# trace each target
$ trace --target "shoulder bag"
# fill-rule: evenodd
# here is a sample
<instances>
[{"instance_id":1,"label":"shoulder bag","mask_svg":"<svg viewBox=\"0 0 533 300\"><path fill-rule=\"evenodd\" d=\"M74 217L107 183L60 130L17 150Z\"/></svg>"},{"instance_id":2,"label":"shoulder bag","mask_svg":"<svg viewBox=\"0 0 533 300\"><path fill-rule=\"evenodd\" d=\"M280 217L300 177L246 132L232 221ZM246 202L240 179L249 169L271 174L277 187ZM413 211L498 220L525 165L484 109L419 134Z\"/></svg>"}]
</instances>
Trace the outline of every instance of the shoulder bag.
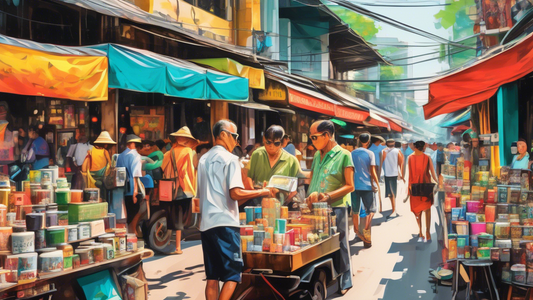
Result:
<instances>
[{"instance_id":1,"label":"shoulder bag","mask_svg":"<svg viewBox=\"0 0 533 300\"><path fill-rule=\"evenodd\" d=\"M174 177L170 178L164 178L159 181L159 201L170 201L178 199L181 189L179 185L179 175L176 166L176 160L173 148L171 151L171 162L174 173ZM181 191L181 194L183 194L183 191Z\"/></svg>"},{"instance_id":2,"label":"shoulder bag","mask_svg":"<svg viewBox=\"0 0 533 300\"><path fill-rule=\"evenodd\" d=\"M426 155L425 159L428 159L428 160L424 169L425 170L423 174L422 175L422 182L420 183L415 183L411 184L411 196L417 196L426 197L429 199L433 197L433 193L435 185L435 184L430 182L426 184L426 172L428 172L429 164L429 158ZM420 181L420 175L419 173L418 180L416 181ZM415 171L416 169L416 161L414 162L415 166Z\"/></svg>"},{"instance_id":3,"label":"shoulder bag","mask_svg":"<svg viewBox=\"0 0 533 300\"><path fill-rule=\"evenodd\" d=\"M126 175L126 171L125 167L116 167L116 157L114 154L113 157L110 162L104 179L104 182L106 189L113 189L119 187L123 187L125 184Z\"/></svg>"}]
</instances>

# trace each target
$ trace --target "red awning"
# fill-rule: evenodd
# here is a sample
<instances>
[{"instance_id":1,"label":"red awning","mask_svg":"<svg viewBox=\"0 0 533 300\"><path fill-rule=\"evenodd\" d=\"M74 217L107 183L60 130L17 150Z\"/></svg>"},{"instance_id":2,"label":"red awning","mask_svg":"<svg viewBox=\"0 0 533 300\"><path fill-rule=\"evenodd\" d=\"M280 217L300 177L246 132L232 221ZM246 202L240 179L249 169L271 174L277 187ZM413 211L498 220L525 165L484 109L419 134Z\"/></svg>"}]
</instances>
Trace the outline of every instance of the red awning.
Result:
<instances>
[{"instance_id":1,"label":"red awning","mask_svg":"<svg viewBox=\"0 0 533 300\"><path fill-rule=\"evenodd\" d=\"M335 104L327 101L316 98L306 94L302 93L291 88L288 88L289 94L288 100L290 104L300 108L308 110L317 112L323 114L333 116L335 115Z\"/></svg>"},{"instance_id":2,"label":"red awning","mask_svg":"<svg viewBox=\"0 0 533 300\"><path fill-rule=\"evenodd\" d=\"M463 132L470 128L469 126L463 125L458 125L460 126L453 127L453 128L451 132L451 133L462 132Z\"/></svg>"},{"instance_id":3,"label":"red awning","mask_svg":"<svg viewBox=\"0 0 533 300\"><path fill-rule=\"evenodd\" d=\"M507 83L512 82L524 76L533 71L533 34L530 35L513 45L502 46L492 51L482 59L470 67L447 76L429 84L429 101L424 107L425 119L429 119L435 116L456 111L481 102L486 100L495 94L500 86ZM496 51L502 51L497 54L492 54Z\"/></svg>"},{"instance_id":4,"label":"red awning","mask_svg":"<svg viewBox=\"0 0 533 300\"><path fill-rule=\"evenodd\" d=\"M350 122L359 124L363 124L364 121L369 117L369 113L367 111L363 111L354 109L348 107L337 105L335 105L335 117Z\"/></svg>"},{"instance_id":5,"label":"red awning","mask_svg":"<svg viewBox=\"0 0 533 300\"><path fill-rule=\"evenodd\" d=\"M388 119L389 121L390 126L391 130L399 132L399 133L403 132L403 130L401 126L397 124L393 121L390 119Z\"/></svg>"}]
</instances>

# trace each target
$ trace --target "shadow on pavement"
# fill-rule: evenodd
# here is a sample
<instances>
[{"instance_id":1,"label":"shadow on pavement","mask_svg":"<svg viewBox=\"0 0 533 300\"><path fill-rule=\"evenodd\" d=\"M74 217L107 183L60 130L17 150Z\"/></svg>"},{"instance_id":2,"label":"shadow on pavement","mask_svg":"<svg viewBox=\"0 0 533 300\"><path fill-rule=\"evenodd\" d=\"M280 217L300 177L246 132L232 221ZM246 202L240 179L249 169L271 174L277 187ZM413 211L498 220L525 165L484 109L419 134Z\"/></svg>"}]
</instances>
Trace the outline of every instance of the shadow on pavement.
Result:
<instances>
[{"instance_id":1,"label":"shadow on pavement","mask_svg":"<svg viewBox=\"0 0 533 300\"><path fill-rule=\"evenodd\" d=\"M392 243L388 253L397 253L404 258L395 265L393 271L402 273L401 279L396 280L383 278L382 283L386 285L383 300L393 299L395 300L428 299L448 300L451 299L452 293L450 287L438 286L436 295L434 292L433 285L428 282L430 268L435 268L442 260L440 243L436 239L436 234L432 234L432 241L425 243L421 243L417 242L419 236L414 234L413 238L406 243Z\"/></svg>"}]
</instances>

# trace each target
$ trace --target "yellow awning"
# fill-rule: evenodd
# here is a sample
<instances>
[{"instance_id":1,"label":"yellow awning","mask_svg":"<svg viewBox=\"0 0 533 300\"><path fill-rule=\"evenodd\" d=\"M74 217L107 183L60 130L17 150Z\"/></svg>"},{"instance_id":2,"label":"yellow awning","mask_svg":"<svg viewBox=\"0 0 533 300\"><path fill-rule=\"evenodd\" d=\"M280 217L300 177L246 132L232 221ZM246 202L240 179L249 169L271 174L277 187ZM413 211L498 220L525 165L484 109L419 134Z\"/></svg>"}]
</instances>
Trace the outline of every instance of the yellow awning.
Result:
<instances>
[{"instance_id":1,"label":"yellow awning","mask_svg":"<svg viewBox=\"0 0 533 300\"><path fill-rule=\"evenodd\" d=\"M231 59L227 58L209 58L207 59L193 59L190 61L203 65L210 66L220 71L225 72L229 74L249 79L249 87L256 89L265 89L265 83L264 70L243 65Z\"/></svg>"},{"instance_id":2,"label":"yellow awning","mask_svg":"<svg viewBox=\"0 0 533 300\"><path fill-rule=\"evenodd\" d=\"M3 36L0 39L0 92L16 94L48 97L84 101L103 101L108 99L108 60L104 52L99 56L88 55L81 51L68 51L55 46L26 41L22 43L14 39ZM32 48L43 49L46 51L36 50ZM87 50L88 53L95 50Z\"/></svg>"}]
</instances>

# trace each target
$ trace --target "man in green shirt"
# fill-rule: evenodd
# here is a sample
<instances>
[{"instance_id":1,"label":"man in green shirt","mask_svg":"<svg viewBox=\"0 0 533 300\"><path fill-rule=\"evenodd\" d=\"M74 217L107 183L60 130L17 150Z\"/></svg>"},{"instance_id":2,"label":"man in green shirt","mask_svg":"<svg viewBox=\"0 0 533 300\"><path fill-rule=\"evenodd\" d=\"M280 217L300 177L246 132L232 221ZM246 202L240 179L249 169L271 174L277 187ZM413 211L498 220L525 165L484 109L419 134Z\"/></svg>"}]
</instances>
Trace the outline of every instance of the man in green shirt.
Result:
<instances>
[{"instance_id":1,"label":"man in green shirt","mask_svg":"<svg viewBox=\"0 0 533 300\"><path fill-rule=\"evenodd\" d=\"M284 130L281 126L275 125L271 125L265 132L263 138L263 143L265 146L259 148L254 151L247 165L243 170L243 179L246 189L253 189L254 187L263 188L265 182L268 183L273 175L280 175L292 177L302 177L302 173L297 159L284 150L282 146L282 139L285 134ZM260 202L255 204L249 202L244 205L260 205Z\"/></svg>"},{"instance_id":2,"label":"man in green shirt","mask_svg":"<svg viewBox=\"0 0 533 300\"><path fill-rule=\"evenodd\" d=\"M343 295L352 287L351 274L351 263L348 239L348 220L347 205L350 201L350 193L354 191L354 166L350 152L342 148L335 142L334 138L335 128L333 122L326 120L314 122L310 129L310 137L314 146L318 150L315 154L310 174L311 180L308 192L307 203L317 202L326 202L331 205L336 215L337 223L337 229L339 233L341 258L336 268L341 277L339 281L341 293Z\"/></svg>"}]
</instances>

